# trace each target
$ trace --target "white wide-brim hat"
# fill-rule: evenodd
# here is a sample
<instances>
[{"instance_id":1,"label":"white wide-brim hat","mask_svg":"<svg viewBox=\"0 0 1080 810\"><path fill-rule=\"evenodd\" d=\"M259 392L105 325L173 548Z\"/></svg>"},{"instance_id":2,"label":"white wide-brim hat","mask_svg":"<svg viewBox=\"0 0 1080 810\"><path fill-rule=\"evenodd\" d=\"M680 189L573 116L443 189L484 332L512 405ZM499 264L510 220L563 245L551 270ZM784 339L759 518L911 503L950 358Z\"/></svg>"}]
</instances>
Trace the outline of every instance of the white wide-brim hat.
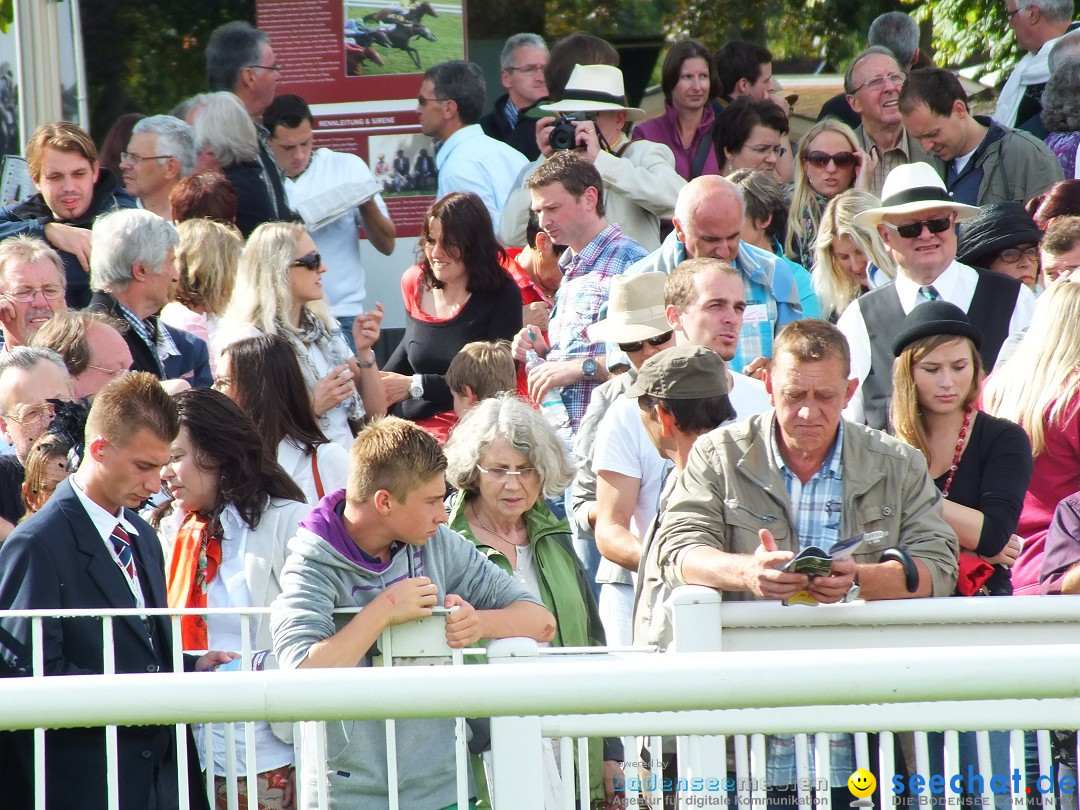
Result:
<instances>
[{"instance_id":1,"label":"white wide-brim hat","mask_svg":"<svg viewBox=\"0 0 1080 810\"><path fill-rule=\"evenodd\" d=\"M673 330L665 317L664 291L667 275L661 272L649 272L640 274L614 276L611 281L606 317L590 325L585 332L590 340L617 343L629 343L646 340Z\"/></svg>"},{"instance_id":2,"label":"white wide-brim hat","mask_svg":"<svg viewBox=\"0 0 1080 810\"><path fill-rule=\"evenodd\" d=\"M646 117L643 109L628 106L625 92L622 72L619 68L607 65L583 65L577 64L574 68L563 91L561 101L539 105L539 110L558 113L616 111L625 111L629 121L638 121Z\"/></svg>"},{"instance_id":3,"label":"white wide-brim hat","mask_svg":"<svg viewBox=\"0 0 1080 810\"><path fill-rule=\"evenodd\" d=\"M954 202L940 176L931 165L923 162L916 162L897 166L889 172L883 185L881 206L864 211L854 216L854 222L863 227L873 229L885 216L909 214L931 209L950 208L956 213L958 222L967 220L979 215L980 207Z\"/></svg>"}]
</instances>

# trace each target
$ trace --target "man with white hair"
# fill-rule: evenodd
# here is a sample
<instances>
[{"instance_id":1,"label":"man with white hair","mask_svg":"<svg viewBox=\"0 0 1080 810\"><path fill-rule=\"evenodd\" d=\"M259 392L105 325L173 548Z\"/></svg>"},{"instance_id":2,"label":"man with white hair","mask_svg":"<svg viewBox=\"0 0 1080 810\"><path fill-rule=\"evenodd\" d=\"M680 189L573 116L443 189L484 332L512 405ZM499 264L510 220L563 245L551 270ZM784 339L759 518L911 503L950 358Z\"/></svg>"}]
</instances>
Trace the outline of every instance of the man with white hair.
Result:
<instances>
[{"instance_id":1,"label":"man with white hair","mask_svg":"<svg viewBox=\"0 0 1080 810\"><path fill-rule=\"evenodd\" d=\"M220 171L232 185L237 195L236 225L246 239L260 223L280 219L272 196L267 190L265 183L265 170L260 163L260 147L256 127L235 95L227 91L199 95L190 100L187 118L192 127L196 157L196 171ZM290 220L296 218L289 212L285 219ZM273 171L278 171L275 163Z\"/></svg>"},{"instance_id":2,"label":"man with white hair","mask_svg":"<svg viewBox=\"0 0 1080 810\"><path fill-rule=\"evenodd\" d=\"M773 338L786 324L803 316L797 285L791 271L771 253L752 246L741 240L744 212L744 201L741 188L718 175L705 175L688 182L679 194L675 206L674 229L659 248L629 269L628 274L657 270L668 274L688 258L716 258L732 264L739 273L744 286L746 308L738 340L738 349L728 361L732 369L742 372L750 366L749 373L756 373L771 355Z\"/></svg>"},{"instance_id":3,"label":"man with white hair","mask_svg":"<svg viewBox=\"0 0 1080 810\"><path fill-rule=\"evenodd\" d=\"M160 322L157 315L168 300L171 285L179 280L174 262L174 249L178 243L176 231L170 223L148 211L136 209L117 212L100 218L95 224L92 234L91 286L94 292L89 308L122 319L129 327L125 339L131 351L133 371L146 371L169 383L167 389L177 391L190 387L209 387L212 382L206 343L200 339Z\"/></svg>"},{"instance_id":4,"label":"man with white hair","mask_svg":"<svg viewBox=\"0 0 1080 810\"><path fill-rule=\"evenodd\" d=\"M3 355L16 346L28 344L35 333L56 313L66 309L65 294L66 283L63 262L58 253L43 240L25 235L19 235L0 241L0 325L3 331Z\"/></svg>"},{"instance_id":5,"label":"man with white hair","mask_svg":"<svg viewBox=\"0 0 1080 810\"><path fill-rule=\"evenodd\" d=\"M869 230L874 228L898 267L896 279L852 301L836 324L849 343L851 376L860 382L844 412L845 418L881 430L886 424L888 402L892 392L893 341L906 314L924 301L945 300L961 308L984 337L980 349L984 367L992 369L1004 340L1029 326L1035 303L1034 294L1017 280L995 273L976 269L956 261L956 222L976 217L980 208L953 201L938 173L928 163L904 164L891 171L885 182L881 206L857 214L855 223Z\"/></svg>"},{"instance_id":6,"label":"man with white hair","mask_svg":"<svg viewBox=\"0 0 1080 810\"><path fill-rule=\"evenodd\" d=\"M1013 70L1002 89L992 118L1005 126L1018 127L1030 131L1041 112L1041 96L1050 75L1049 53L1058 40L1077 25L1072 20L1074 9L1073 0L1005 0L1005 9L1009 24L1015 35L1019 49L1026 52Z\"/></svg>"},{"instance_id":7,"label":"man with white hair","mask_svg":"<svg viewBox=\"0 0 1080 810\"><path fill-rule=\"evenodd\" d=\"M184 121L171 115L156 115L137 121L126 149L121 155L120 168L125 189L139 200L140 206L157 214L163 218L171 221L170 193L179 180L194 171L196 154L191 126Z\"/></svg>"},{"instance_id":8,"label":"man with white hair","mask_svg":"<svg viewBox=\"0 0 1080 810\"><path fill-rule=\"evenodd\" d=\"M500 56L502 86L508 91L495 101L491 112L478 121L487 136L506 143L519 151L532 161L540 155L535 133L535 119L527 114L531 109L548 95L545 72L549 57L547 45L541 36L530 33L518 33L506 40Z\"/></svg>"},{"instance_id":9,"label":"man with white hair","mask_svg":"<svg viewBox=\"0 0 1080 810\"><path fill-rule=\"evenodd\" d=\"M53 350L19 345L0 359L0 430L15 450L13 455L0 456L0 540L5 539L24 514L21 489L25 474L24 465L32 444L48 429L54 414L54 406L50 401L70 401L73 396L72 384L62 359Z\"/></svg>"}]
</instances>

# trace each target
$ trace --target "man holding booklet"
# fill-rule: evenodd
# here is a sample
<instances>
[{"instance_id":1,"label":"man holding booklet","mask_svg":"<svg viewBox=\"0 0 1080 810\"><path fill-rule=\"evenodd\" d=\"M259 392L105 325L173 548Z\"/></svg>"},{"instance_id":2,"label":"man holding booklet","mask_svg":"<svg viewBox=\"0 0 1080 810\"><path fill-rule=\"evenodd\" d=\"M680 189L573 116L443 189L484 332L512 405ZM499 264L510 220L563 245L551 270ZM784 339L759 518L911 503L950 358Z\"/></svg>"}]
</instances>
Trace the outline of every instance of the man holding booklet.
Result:
<instances>
[{"instance_id":1,"label":"man holding booklet","mask_svg":"<svg viewBox=\"0 0 1080 810\"><path fill-rule=\"evenodd\" d=\"M859 384L850 375L849 349L845 338L831 323L803 319L788 325L777 337L772 364L764 379L774 410L716 430L698 439L672 495L656 539L661 573L667 585L697 584L722 589L726 599L789 599L804 594L817 602L830 603L852 598L879 599L951 595L957 576L957 537L942 518L941 500L919 453L879 431L841 420L841 412ZM827 571L814 577L800 572L812 547L835 553ZM784 569L802 551L800 563Z\"/></svg>"}]
</instances>

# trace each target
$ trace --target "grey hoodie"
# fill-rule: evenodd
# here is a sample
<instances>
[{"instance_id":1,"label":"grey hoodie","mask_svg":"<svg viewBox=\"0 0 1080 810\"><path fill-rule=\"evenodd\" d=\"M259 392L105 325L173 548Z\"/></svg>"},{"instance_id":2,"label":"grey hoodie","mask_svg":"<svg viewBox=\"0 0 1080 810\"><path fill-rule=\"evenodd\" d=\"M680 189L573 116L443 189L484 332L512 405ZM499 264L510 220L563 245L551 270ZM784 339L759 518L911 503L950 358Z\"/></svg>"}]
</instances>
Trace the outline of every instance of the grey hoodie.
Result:
<instances>
[{"instance_id":1,"label":"grey hoodie","mask_svg":"<svg viewBox=\"0 0 1080 810\"><path fill-rule=\"evenodd\" d=\"M386 565L357 564L335 548L345 530L338 512L344 492L327 494L302 524L289 546L292 551L281 574L282 592L272 604L271 626L275 652L282 668L295 668L306 656L310 646L337 633L353 618L353 614L332 615L335 609L363 607L391 584L409 576L428 576L438 588L438 605L450 593L458 594L477 609L499 609L521 599L541 604L465 539L443 525L423 547L401 546ZM326 722L327 754L326 773L317 773L310 743L305 739L301 768L306 807L314 807L318 779L328 779L330 808L377 808L388 807L385 728L383 721L346 721ZM419 810L447 807L456 801L453 719L397 720L396 726L400 807ZM360 666L371 665L370 652Z\"/></svg>"}]
</instances>

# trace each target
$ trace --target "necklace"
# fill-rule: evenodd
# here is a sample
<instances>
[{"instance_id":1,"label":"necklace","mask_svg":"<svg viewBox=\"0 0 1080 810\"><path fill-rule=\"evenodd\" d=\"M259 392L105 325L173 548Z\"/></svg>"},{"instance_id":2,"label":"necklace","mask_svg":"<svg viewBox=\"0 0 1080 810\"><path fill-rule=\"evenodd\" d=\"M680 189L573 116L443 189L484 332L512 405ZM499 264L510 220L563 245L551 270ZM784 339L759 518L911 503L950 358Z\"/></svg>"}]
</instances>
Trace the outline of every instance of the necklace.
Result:
<instances>
[{"instance_id":1,"label":"necklace","mask_svg":"<svg viewBox=\"0 0 1080 810\"><path fill-rule=\"evenodd\" d=\"M954 479L965 443L973 412L973 408L969 405L965 410L963 421L959 433L955 448L952 464L949 469L948 476L942 491L942 497L947 499L950 490Z\"/></svg>"},{"instance_id":2,"label":"necklace","mask_svg":"<svg viewBox=\"0 0 1080 810\"><path fill-rule=\"evenodd\" d=\"M474 502L472 509L474 519L480 527L509 545L518 548L528 545L529 542L527 538L524 543L516 543L509 539L486 524L480 518Z\"/></svg>"}]
</instances>

